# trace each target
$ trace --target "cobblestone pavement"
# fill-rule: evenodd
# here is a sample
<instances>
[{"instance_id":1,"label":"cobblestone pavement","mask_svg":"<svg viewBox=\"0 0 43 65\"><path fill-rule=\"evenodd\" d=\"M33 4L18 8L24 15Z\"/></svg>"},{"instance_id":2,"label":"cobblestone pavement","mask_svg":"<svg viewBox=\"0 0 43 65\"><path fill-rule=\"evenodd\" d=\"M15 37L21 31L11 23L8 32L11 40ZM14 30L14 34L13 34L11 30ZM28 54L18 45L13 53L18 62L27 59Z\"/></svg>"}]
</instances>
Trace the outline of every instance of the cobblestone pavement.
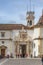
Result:
<instances>
[{"instance_id":1,"label":"cobblestone pavement","mask_svg":"<svg viewBox=\"0 0 43 65\"><path fill-rule=\"evenodd\" d=\"M0 64L2 62L7 58L2 58L4 59L0 59Z\"/></svg>"},{"instance_id":2,"label":"cobblestone pavement","mask_svg":"<svg viewBox=\"0 0 43 65\"><path fill-rule=\"evenodd\" d=\"M6 59L5 63L4 60L2 64L0 64L1 65L42 65L41 60L42 59Z\"/></svg>"},{"instance_id":3,"label":"cobblestone pavement","mask_svg":"<svg viewBox=\"0 0 43 65\"><path fill-rule=\"evenodd\" d=\"M0 65L1 65L7 61L9 59L4 58L2 59L0 59Z\"/></svg>"}]
</instances>

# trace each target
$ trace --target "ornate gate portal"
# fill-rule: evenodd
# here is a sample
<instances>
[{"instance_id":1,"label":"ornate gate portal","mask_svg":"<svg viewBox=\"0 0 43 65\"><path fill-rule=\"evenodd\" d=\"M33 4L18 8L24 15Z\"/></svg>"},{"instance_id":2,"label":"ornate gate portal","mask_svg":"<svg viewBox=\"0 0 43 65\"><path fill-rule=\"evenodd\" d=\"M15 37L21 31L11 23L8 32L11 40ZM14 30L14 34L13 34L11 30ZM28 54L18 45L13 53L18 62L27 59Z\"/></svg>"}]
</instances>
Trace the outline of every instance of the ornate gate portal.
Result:
<instances>
[{"instance_id":1,"label":"ornate gate portal","mask_svg":"<svg viewBox=\"0 0 43 65\"><path fill-rule=\"evenodd\" d=\"M22 28L21 32L20 30L18 36L15 37L15 52L16 58L21 58L30 57L32 54L32 41L31 37L27 34L27 31Z\"/></svg>"}]
</instances>

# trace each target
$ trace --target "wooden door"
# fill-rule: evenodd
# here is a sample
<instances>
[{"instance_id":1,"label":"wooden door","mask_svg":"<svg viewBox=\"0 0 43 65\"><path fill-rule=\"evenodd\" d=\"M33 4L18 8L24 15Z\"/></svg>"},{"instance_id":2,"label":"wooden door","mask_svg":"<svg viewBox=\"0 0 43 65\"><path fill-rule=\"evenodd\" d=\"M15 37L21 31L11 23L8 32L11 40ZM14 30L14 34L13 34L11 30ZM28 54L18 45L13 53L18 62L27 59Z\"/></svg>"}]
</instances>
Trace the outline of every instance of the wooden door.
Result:
<instances>
[{"instance_id":1,"label":"wooden door","mask_svg":"<svg viewBox=\"0 0 43 65\"><path fill-rule=\"evenodd\" d=\"M1 49L1 53L2 57L5 57L5 49Z\"/></svg>"},{"instance_id":2,"label":"wooden door","mask_svg":"<svg viewBox=\"0 0 43 65\"><path fill-rule=\"evenodd\" d=\"M26 54L26 45L22 45L22 54Z\"/></svg>"},{"instance_id":3,"label":"wooden door","mask_svg":"<svg viewBox=\"0 0 43 65\"><path fill-rule=\"evenodd\" d=\"M24 58L26 54L26 45L21 45L22 53L22 57Z\"/></svg>"}]
</instances>

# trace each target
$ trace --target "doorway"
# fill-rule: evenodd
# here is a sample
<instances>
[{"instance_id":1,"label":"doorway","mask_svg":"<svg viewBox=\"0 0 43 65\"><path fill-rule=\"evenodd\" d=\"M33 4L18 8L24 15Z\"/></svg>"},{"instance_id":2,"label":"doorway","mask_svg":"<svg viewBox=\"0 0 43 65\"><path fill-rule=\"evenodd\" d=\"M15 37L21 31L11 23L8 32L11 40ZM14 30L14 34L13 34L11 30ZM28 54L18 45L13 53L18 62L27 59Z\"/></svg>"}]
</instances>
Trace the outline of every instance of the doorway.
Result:
<instances>
[{"instance_id":1,"label":"doorway","mask_svg":"<svg viewBox=\"0 0 43 65\"><path fill-rule=\"evenodd\" d=\"M20 45L21 49L21 57L25 58L26 52L26 45Z\"/></svg>"},{"instance_id":2,"label":"doorway","mask_svg":"<svg viewBox=\"0 0 43 65\"><path fill-rule=\"evenodd\" d=\"M5 57L5 49L1 49L1 56L4 57Z\"/></svg>"}]
</instances>

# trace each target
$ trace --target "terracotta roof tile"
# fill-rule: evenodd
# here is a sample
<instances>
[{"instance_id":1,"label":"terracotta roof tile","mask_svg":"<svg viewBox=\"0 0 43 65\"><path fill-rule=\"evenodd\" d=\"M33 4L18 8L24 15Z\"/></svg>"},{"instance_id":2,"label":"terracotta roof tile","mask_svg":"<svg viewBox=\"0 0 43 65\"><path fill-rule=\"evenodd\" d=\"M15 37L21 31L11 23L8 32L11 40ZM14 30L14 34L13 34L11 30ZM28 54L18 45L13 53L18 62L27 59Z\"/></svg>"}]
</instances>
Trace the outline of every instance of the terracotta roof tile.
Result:
<instances>
[{"instance_id":1,"label":"terracotta roof tile","mask_svg":"<svg viewBox=\"0 0 43 65\"><path fill-rule=\"evenodd\" d=\"M25 29L32 29L32 27L30 28L22 24L0 24L0 30L13 30L13 29L17 30L22 29L23 26L24 28Z\"/></svg>"},{"instance_id":2,"label":"terracotta roof tile","mask_svg":"<svg viewBox=\"0 0 43 65\"><path fill-rule=\"evenodd\" d=\"M43 15L42 15L39 20L37 24L38 25L43 25Z\"/></svg>"}]
</instances>

